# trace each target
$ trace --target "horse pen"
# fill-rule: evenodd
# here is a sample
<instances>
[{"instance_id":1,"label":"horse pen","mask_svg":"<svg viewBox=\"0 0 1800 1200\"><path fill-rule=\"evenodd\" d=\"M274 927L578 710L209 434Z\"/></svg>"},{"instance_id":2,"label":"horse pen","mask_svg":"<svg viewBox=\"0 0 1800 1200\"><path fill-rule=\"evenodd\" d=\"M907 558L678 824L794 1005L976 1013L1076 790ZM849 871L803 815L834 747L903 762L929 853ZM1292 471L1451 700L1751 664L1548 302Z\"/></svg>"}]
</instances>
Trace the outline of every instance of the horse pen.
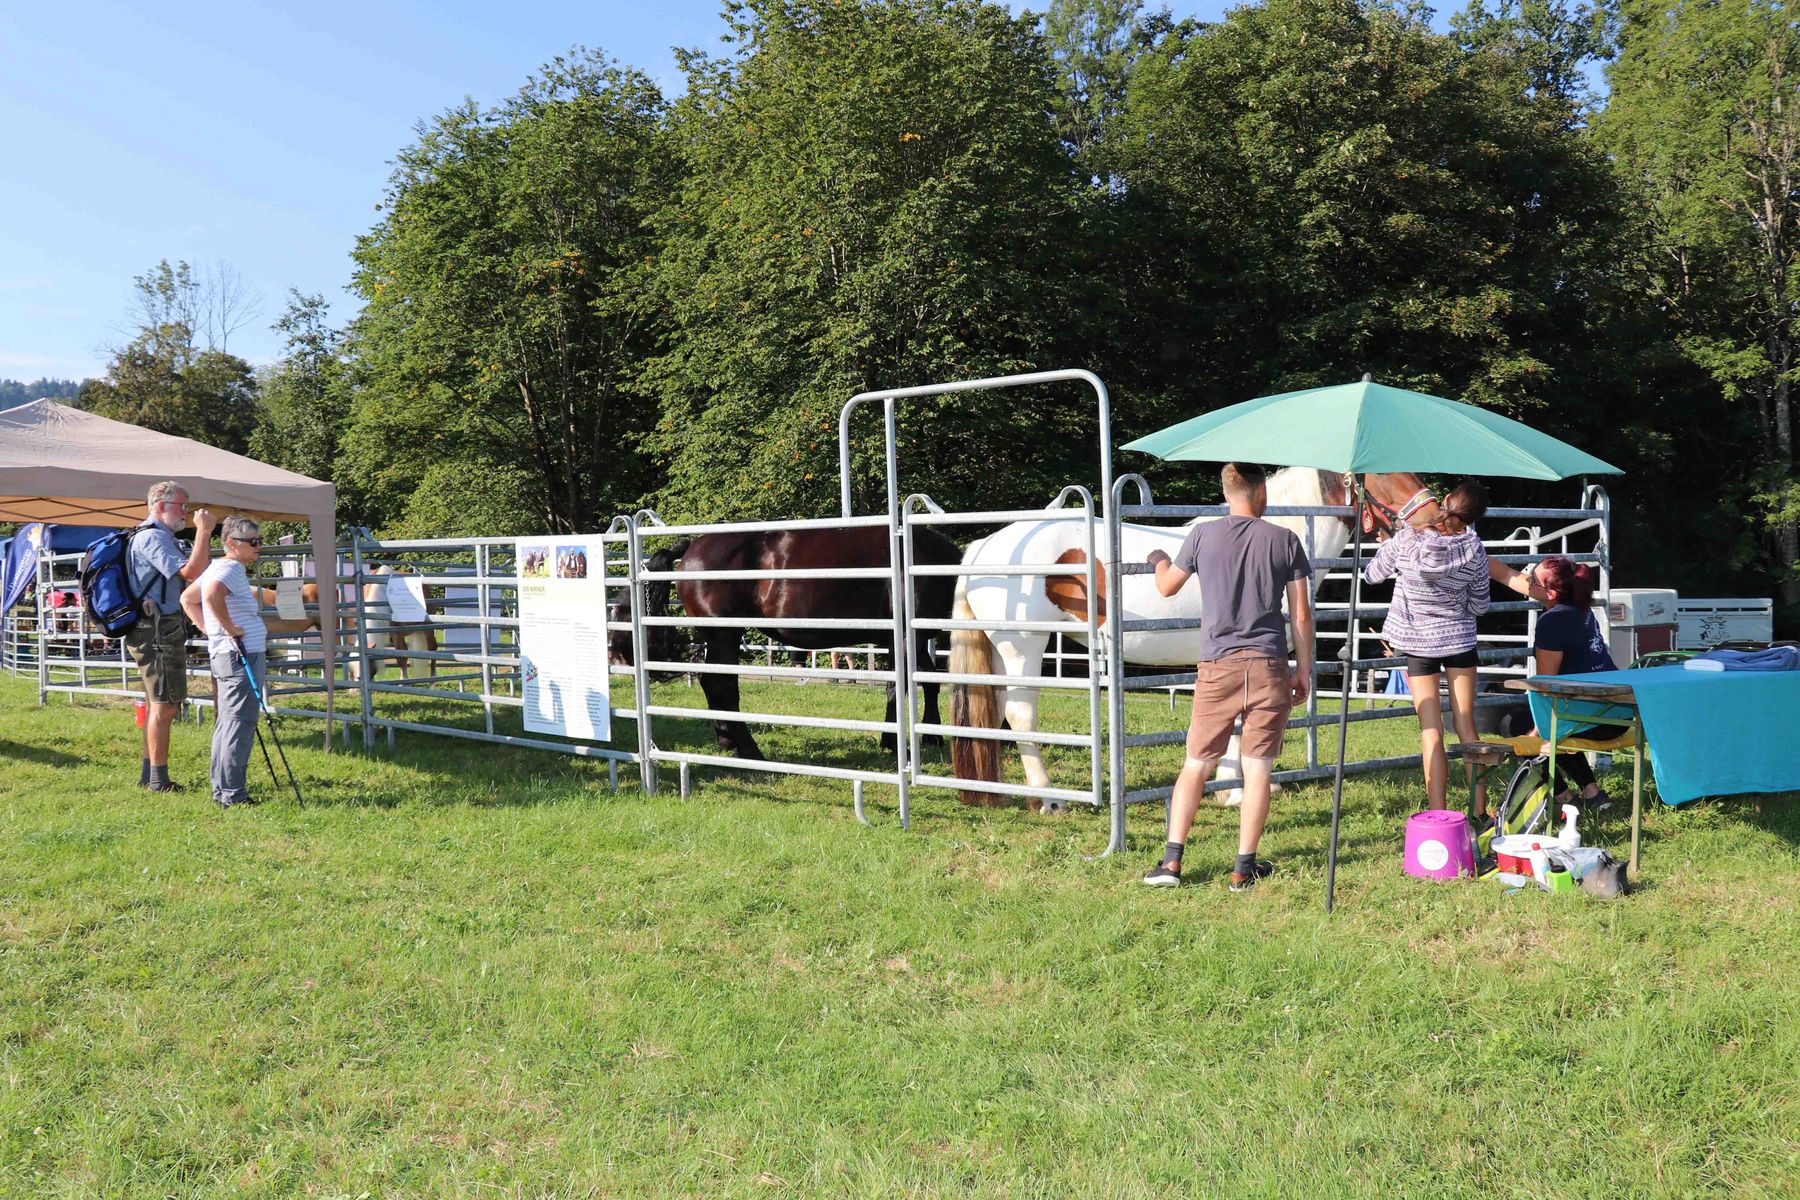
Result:
<instances>
[{"instance_id":1,"label":"horse pen","mask_svg":"<svg viewBox=\"0 0 1800 1200\"><path fill-rule=\"evenodd\" d=\"M1389 1195L1404 1178L1431 1196L1525 1195L1510 1172L1523 1146L1548 1190L1578 1194L1781 1193L1792 1171L1791 1031L1776 1019L1800 991L1778 962L1792 892L1792 820L1739 806L1657 813L1671 865L1627 904L1558 904L1485 886L1429 887L1400 874L1396 827L1419 802L1411 707L1381 690L1379 643L1348 620L1341 517L1325 479L1310 471L1268 513L1316 536L1322 696L1296 715L1273 823L1283 870L1248 899L1205 885L1159 894L1135 883L1172 770L1190 668L1123 662L1151 634L1178 649L1191 621L1134 611L1134 538L1170 539L1217 507L1165 504L1132 475L1067 487L1045 507L949 512L924 493L809 521L674 525L641 511L584 540L595 585L619 607L605 626L627 651L611 671L610 739L553 738L524 728L520 552L513 538L383 539L358 532L333 549L268 545L261 582L312 579L341 590L342 651L326 662L314 637L274 638L273 691L307 802L220 813L193 797L151 801L122 783L135 675L81 624L18 633L6 802L13 821L3 1057L17 1098L6 1157L30 1170L75 1172L114 1194L744 1194L1021 1195L1186 1194L1195 1179L1247 1181L1258 1194ZM873 627L870 615L694 618L661 602L685 584L806 584L830 575L902 597L848 669L821 647ZM1597 489L1571 509L1496 510L1489 549L1508 560L1566 549L1606 565L1609 513ZM846 526L876 543L863 566L682 564L672 552L714 535L760 545ZM1333 742L1316 737L1343 698L1355 723L1345 902L1329 917L1315 903ZM991 683L1043 693L1030 725L977 729L927 711L922 691ZM961 614L910 598L979 582L993 596L1054 586L1071 611ZM1044 640L1042 667L958 672L940 641L973 634ZM1055 530L1065 544L1004 561L920 555L927 531L999 550L1011 524ZM1514 604L1490 619L1484 678L1520 672L1531 610ZM421 594L438 649L391 644L397 586ZM982 742L1005 751L999 780L964 776L931 738ZM1222 866L1235 813L1206 810L1195 830L1194 861ZM961 792L1078 810L1056 820L952 804ZM695 662L671 643L683 627L714 635L732 661ZM205 732L176 731L177 764L192 777ZM74 560L41 560L40 590L66 589ZM1050 780L1033 785L1014 748L1030 742ZM325 670L340 680L339 711L328 719L320 696ZM758 760L719 745L750 726ZM791 643L820 656L814 668L779 657ZM1743 961L1771 964L1718 986ZM59 1149L31 1129L69 1130ZM742 629L765 639L738 658Z\"/></svg>"},{"instance_id":2,"label":"horse pen","mask_svg":"<svg viewBox=\"0 0 1800 1200\"><path fill-rule=\"evenodd\" d=\"M866 786L892 788L898 824L911 827L914 789L957 791L970 802L1009 799L1057 810L1073 805L1109 811L1105 855L1123 848L1127 806L1166 799L1170 782L1133 778L1131 749L1179 745L1183 729L1129 733L1126 709L1133 696L1174 698L1192 683L1193 668L1152 670L1190 662L1197 615L1130 617L1122 604L957 616L921 609L920 594L955 579L960 594L974 581L1019 599L1058 578L1077 596L1117 595L1148 567L1109 553L1137 538L1179 538L1180 529L1141 521L1187 522L1222 515L1224 507L1158 504L1141 475L1113 478L1109 393L1100 379L1085 371L1056 371L863 394L847 401L840 417L840 457L848 463L852 415L864 404L883 406L887 511L854 515L845 484L841 516L802 520L671 525L648 510L616 518L603 536L599 576L612 600L613 673L631 694L609 707L633 735L603 743L529 736L495 715L521 708L517 580L512 539L379 540L360 530L335 555L343 628L338 672L356 705L331 717L346 745L355 725L366 748L404 733L452 737L602 759L615 785L621 767L635 767L642 788L656 790L659 765L673 766L685 797L694 767L820 777L849 784L856 815L867 819ZM1073 382L1091 391L1096 409L1102 506L1084 486L1072 485L1042 508L947 513L924 493L901 498L893 406L907 400ZM1343 491L1308 470L1277 475L1267 517L1292 524L1315 563L1320 650L1306 711L1289 728L1304 731L1305 760L1279 770L1278 784L1327 778L1335 765L1321 750L1317 729L1337 721L1336 704L1350 704L1352 723L1413 719L1411 708L1374 689L1374 674L1397 666L1362 623L1379 619L1387 606L1364 603L1352 623L1347 602ZM860 579L907 602L882 614L882 630L871 615L697 615L651 610L672 585L745 582L803 590L825 578ZM1575 508L1492 509L1488 520L1521 523L1487 544L1496 558L1516 565L1559 552L1600 566L1604 604L1610 518L1604 490L1590 485ZM865 561L808 566L670 569L666 547L680 538L814 538L832 531L867 531ZM81 615L37 633L39 697L127 693L132 681L121 648L90 655L96 643ZM913 699L924 688L930 705L892 704L883 719L739 709L739 686L745 681L874 685ZM747 731L752 723L883 739L890 762L763 759ZM744 663L737 634L781 633L813 651L877 634L880 668ZM943 559L939 530L1059 529L1056 552L985 562L973 545L960 564ZM274 640L275 694L284 715L314 720L325 714L296 700L320 692L325 665L303 636ZM1484 632L1483 676L1522 676L1537 606L1520 600L1493 605L1514 627ZM435 651L394 644L382 596L396 572L414 576L430 612L422 626L445 642ZM1008 688L1008 727L990 728L936 719L936 689ZM936 640L979 632L1026 646L998 669L958 670L924 653ZM1022 751L1025 781L941 766L930 752L937 742ZM719 754L658 744L658 725L673 721L704 721L716 727ZM311 546L269 546L263 569L271 579L314 575ZM44 554L40 563L39 601L71 585L77 556ZM701 678L705 697L699 706L657 701L655 680L673 675ZM704 663L657 655L680 626L697 630L710 647ZM1346 758L1345 773L1414 768L1414 754ZM1060 728L1041 728L1036 715L1040 691L1074 700ZM1048 779L1039 746L1079 763L1059 782ZM1046 674L1041 659L1052 637L1065 647ZM1229 792L1234 778L1228 765L1208 789ZM1132 647L1157 640L1172 647L1145 657ZM401 664L401 678L382 677L384 659ZM412 664L431 667L430 679L411 679ZM666 549L655 564L649 540Z\"/></svg>"}]
</instances>

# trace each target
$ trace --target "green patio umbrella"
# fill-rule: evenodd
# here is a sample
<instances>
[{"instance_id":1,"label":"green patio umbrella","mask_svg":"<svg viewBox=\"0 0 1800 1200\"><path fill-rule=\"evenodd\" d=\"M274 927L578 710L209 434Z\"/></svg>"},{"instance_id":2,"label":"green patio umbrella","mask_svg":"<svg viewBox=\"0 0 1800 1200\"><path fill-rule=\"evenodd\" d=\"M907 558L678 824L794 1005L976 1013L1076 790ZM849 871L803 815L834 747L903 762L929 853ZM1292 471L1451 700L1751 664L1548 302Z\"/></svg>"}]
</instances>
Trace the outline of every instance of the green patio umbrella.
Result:
<instances>
[{"instance_id":1,"label":"green patio umbrella","mask_svg":"<svg viewBox=\"0 0 1800 1200\"><path fill-rule=\"evenodd\" d=\"M1264 462L1352 473L1425 472L1556 480L1582 475L1621 474L1620 469L1555 438L1510 419L1469 404L1378 384L1365 374L1362 382L1290 392L1254 399L1190 419L1126 444L1124 448L1176 460ZM1333 906L1349 703L1341 699L1327 882L1327 911ZM1362 523L1355 523L1350 620L1360 606ZM1360 477L1351 501L1362 504ZM1349 640L1340 659L1347 662Z\"/></svg>"},{"instance_id":2,"label":"green patio umbrella","mask_svg":"<svg viewBox=\"0 0 1800 1200\"><path fill-rule=\"evenodd\" d=\"M1262 397L1198 416L1126 444L1125 449L1143 451L1167 459L1264 462L1348 472L1430 472L1556 480L1582 475L1619 474L1618 468L1525 424L1469 404L1365 381Z\"/></svg>"}]
</instances>

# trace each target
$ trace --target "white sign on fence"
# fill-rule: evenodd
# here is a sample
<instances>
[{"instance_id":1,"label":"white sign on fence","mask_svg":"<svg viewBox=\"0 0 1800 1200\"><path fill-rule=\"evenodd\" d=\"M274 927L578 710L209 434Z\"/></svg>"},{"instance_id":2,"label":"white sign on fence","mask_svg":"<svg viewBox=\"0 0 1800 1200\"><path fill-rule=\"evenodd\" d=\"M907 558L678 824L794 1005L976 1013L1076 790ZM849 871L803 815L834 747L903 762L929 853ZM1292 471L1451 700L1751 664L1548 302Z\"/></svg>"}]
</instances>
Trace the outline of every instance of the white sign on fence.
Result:
<instances>
[{"instance_id":1,"label":"white sign on fence","mask_svg":"<svg viewBox=\"0 0 1800 1200\"><path fill-rule=\"evenodd\" d=\"M302 596L302 582L298 577L288 578L284 577L276 581L276 605L278 616L285 620L306 620L306 613Z\"/></svg>"},{"instance_id":2,"label":"white sign on fence","mask_svg":"<svg viewBox=\"0 0 1800 1200\"><path fill-rule=\"evenodd\" d=\"M417 576L390 576L386 586L386 598L391 618L394 622L419 623L430 620L423 596L423 584Z\"/></svg>"},{"instance_id":3,"label":"white sign on fence","mask_svg":"<svg viewBox=\"0 0 1800 1200\"><path fill-rule=\"evenodd\" d=\"M516 547L518 582L519 650L526 730L596 741L610 740L606 608L601 537L519 538Z\"/></svg>"}]
</instances>

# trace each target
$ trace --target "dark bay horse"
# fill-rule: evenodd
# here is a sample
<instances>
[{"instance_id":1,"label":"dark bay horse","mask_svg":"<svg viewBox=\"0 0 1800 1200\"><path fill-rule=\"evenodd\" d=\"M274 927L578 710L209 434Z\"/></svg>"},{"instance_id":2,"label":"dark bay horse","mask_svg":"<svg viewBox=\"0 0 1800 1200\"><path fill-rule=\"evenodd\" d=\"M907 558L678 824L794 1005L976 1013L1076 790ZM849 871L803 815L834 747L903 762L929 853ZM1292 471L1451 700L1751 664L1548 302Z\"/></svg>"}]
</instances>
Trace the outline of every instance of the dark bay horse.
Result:
<instances>
[{"instance_id":1,"label":"dark bay horse","mask_svg":"<svg viewBox=\"0 0 1800 1200\"><path fill-rule=\"evenodd\" d=\"M773 641L804 650L869 643L894 652L890 578L790 578L677 580L676 592L684 612L693 617L770 619L867 618L868 627L802 628L762 628ZM889 531L884 527L859 526L705 534L652 554L644 564L649 571L666 571L679 560L679 571L763 571L889 567ZM945 575L914 580L912 597L913 615L929 621L949 618L956 580ZM961 562L962 550L933 530L920 528L911 533L914 563L949 565ZM697 630L708 665L739 663L740 628L704 627ZM741 710L738 675L706 673L700 681L709 708L720 712ZM744 759L764 757L743 721L716 720L714 729L719 747ZM645 585L647 612L660 616L667 608L669 582L654 581ZM630 634L616 630L609 641L612 661L625 666L631 662ZM648 630L651 660L666 660L669 628L655 625ZM926 683L924 722L939 723L938 684ZM615 624L629 621L629 598L614 602L609 615ZM916 636L917 662L929 665L928 632ZM885 721L895 720L896 696L890 684ZM896 740L892 733L883 735L882 746L892 750Z\"/></svg>"}]
</instances>

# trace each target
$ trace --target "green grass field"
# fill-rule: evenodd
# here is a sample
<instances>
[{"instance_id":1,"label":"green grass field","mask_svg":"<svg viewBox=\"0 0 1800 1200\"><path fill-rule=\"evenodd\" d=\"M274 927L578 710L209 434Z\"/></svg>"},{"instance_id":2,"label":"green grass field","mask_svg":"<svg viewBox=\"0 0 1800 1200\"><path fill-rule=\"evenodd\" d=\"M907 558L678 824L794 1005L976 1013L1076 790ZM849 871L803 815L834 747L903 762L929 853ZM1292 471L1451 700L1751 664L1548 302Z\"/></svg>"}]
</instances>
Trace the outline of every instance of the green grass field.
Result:
<instances>
[{"instance_id":1,"label":"green grass field","mask_svg":"<svg viewBox=\"0 0 1800 1200\"><path fill-rule=\"evenodd\" d=\"M1252 894L1226 892L1236 814L1203 810L1187 860L1198 884L1161 893L1136 882L1161 844L1160 810L1133 811L1127 854L1087 862L1106 839L1102 813L1047 819L918 795L911 832L895 827L891 793L869 789L874 828L854 821L846 784L697 770L692 796L608 788L603 764L410 733L371 754L321 753L316 725L283 724L308 807L278 799L256 759L262 806L220 813L204 797L207 724L176 727L175 774L195 791L157 798L136 790L136 736L127 707L91 702L36 707L34 685L0 675L0 807L0 1193L11 1196L1254 1196L1587 1197L1800 1194L1800 796L1651 807L1641 890L1615 903L1410 880L1399 871L1402 822L1423 800L1416 775L1359 777L1348 786L1337 913L1321 911L1329 788L1301 786L1280 794L1265 845L1281 872ZM754 686L748 703L876 717L872 688ZM872 741L768 730L772 756L882 766ZM1354 728L1362 750L1404 754L1417 740L1406 722ZM661 744L709 750L708 728L662 723ZM1134 727L1169 727L1167 705L1148 697L1133 708ZM1179 750L1134 765L1138 781L1167 781ZM449 706L408 698L382 707L414 717ZM1596 840L1622 841L1626 817L1614 814ZM1058 779L1079 781L1079 762L1063 754Z\"/></svg>"}]
</instances>

